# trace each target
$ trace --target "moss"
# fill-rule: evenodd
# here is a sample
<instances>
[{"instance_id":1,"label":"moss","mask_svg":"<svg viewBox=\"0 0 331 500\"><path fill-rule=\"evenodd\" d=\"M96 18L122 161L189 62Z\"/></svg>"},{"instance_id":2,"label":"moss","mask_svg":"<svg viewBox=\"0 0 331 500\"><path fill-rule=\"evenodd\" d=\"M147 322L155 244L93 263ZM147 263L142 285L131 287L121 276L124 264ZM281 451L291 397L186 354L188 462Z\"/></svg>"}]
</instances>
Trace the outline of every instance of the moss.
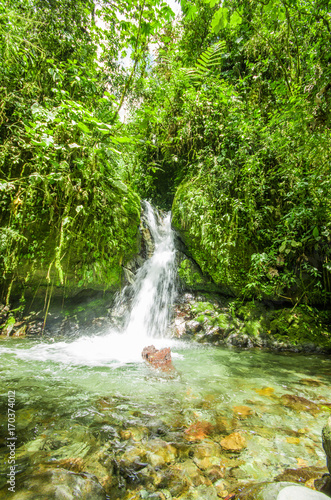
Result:
<instances>
[{"instance_id":1,"label":"moss","mask_svg":"<svg viewBox=\"0 0 331 500\"><path fill-rule=\"evenodd\" d=\"M247 276L250 265L250 256L252 252L249 244L234 234L229 236L225 226L220 226L215 217L216 212L214 210L215 199L211 197L205 187L204 179L199 179L182 183L177 190L172 207L173 216L172 221L174 227L178 231L188 250L201 269L204 276L210 276L218 291L222 292L228 295L235 295L241 292L247 283Z\"/></svg>"},{"instance_id":2,"label":"moss","mask_svg":"<svg viewBox=\"0 0 331 500\"><path fill-rule=\"evenodd\" d=\"M258 337L263 331L264 329L263 321L257 319L255 320L251 320L246 322L242 332L252 336Z\"/></svg>"},{"instance_id":3,"label":"moss","mask_svg":"<svg viewBox=\"0 0 331 500\"><path fill-rule=\"evenodd\" d=\"M117 289L121 287L122 273L122 265L132 258L140 249L139 229L141 208L139 197L127 186L122 187L119 182L114 186L112 180L105 182L102 203L100 201L98 210L92 211L85 215L81 215L80 224L66 230L61 257L61 263L64 280L61 284L59 273L54 261L54 256L57 252L58 236L53 225L46 224L34 225L32 230L27 235L27 247L34 241L38 242L38 253L32 258L22 250L18 272L18 277L13 285L12 296L15 298L24 286L27 296L42 295L48 287L52 287L52 294L72 297L82 289L88 287L96 290Z\"/></svg>"},{"instance_id":4,"label":"moss","mask_svg":"<svg viewBox=\"0 0 331 500\"><path fill-rule=\"evenodd\" d=\"M206 311L213 311L215 310L215 306L212 303L208 302L195 302L193 306L192 307L192 312L194 312L196 314L204 312L206 315Z\"/></svg>"},{"instance_id":5,"label":"moss","mask_svg":"<svg viewBox=\"0 0 331 500\"><path fill-rule=\"evenodd\" d=\"M215 319L215 324L220 327L220 328L225 329L229 326L229 320L226 314L220 313Z\"/></svg>"}]
</instances>

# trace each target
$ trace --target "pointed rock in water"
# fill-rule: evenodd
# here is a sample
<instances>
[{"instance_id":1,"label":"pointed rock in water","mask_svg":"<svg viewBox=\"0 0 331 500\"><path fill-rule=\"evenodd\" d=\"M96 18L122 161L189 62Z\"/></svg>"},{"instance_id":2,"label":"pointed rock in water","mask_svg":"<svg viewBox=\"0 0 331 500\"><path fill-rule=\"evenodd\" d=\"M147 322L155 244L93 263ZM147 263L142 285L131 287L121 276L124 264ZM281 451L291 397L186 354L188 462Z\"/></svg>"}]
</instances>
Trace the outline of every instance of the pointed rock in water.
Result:
<instances>
[{"instance_id":1,"label":"pointed rock in water","mask_svg":"<svg viewBox=\"0 0 331 500\"><path fill-rule=\"evenodd\" d=\"M144 348L142 352L142 356L144 360L148 362L149 364L155 368L159 368L163 371L170 371L174 369L171 358L171 352L170 348L164 348L160 350L156 349L154 345L152 345Z\"/></svg>"}]
</instances>

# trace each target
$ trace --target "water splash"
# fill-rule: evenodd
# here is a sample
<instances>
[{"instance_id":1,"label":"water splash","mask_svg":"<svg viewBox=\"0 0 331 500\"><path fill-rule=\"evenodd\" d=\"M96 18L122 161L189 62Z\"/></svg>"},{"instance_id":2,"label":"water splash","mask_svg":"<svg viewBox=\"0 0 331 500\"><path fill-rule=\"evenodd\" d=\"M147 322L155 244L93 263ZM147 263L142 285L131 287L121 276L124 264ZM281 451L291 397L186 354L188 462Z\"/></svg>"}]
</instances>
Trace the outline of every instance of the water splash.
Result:
<instances>
[{"instance_id":1,"label":"water splash","mask_svg":"<svg viewBox=\"0 0 331 500\"><path fill-rule=\"evenodd\" d=\"M166 336L168 326L172 307L174 300L176 291L175 286L176 277L174 236L171 227L170 213L165 217L161 223L158 223L158 215L149 203L146 201L146 212L145 212L152 238L155 244L155 249L151 258L147 260L138 272L133 288L133 303L131 312L127 320L125 331L125 335L133 339L136 337L162 337Z\"/></svg>"},{"instance_id":2,"label":"water splash","mask_svg":"<svg viewBox=\"0 0 331 500\"><path fill-rule=\"evenodd\" d=\"M61 362L67 364L78 364L90 366L104 366L110 364L114 366L135 362L142 362L141 353L144 347L153 343L158 348L174 345L175 341L167 338L169 324L176 292L176 276L174 235L171 226L170 212L162 219L158 213L148 202L144 202L144 215L155 246L154 254L143 265L138 271L134 284L130 285L131 307L129 309L126 290L118 297L117 307L121 306L125 311L122 331L116 331L114 327L103 335L85 336L71 342L39 343L29 348L24 344L18 349L9 350L24 360Z\"/></svg>"}]
</instances>

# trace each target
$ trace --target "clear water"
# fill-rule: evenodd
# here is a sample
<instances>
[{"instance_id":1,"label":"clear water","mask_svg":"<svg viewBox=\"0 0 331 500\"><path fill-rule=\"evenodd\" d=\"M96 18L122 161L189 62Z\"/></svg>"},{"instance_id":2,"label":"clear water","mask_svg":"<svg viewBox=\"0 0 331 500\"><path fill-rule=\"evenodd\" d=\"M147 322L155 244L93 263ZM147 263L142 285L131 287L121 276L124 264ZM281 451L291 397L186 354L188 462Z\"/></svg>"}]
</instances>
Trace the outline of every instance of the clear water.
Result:
<instances>
[{"instance_id":1,"label":"clear water","mask_svg":"<svg viewBox=\"0 0 331 500\"><path fill-rule=\"evenodd\" d=\"M65 466L61 460L81 458L83 471L93 473L101 482L109 471L105 465L100 465L99 454L110 443L114 458L119 461L132 446L147 447L156 436L177 446L185 445L185 457L179 452L173 460L179 464L190 457L194 460L197 447L207 443L219 443L228 434L238 432L246 439L246 447L236 454L224 451L208 458L211 465L225 466L225 478L232 487L242 482L270 480L285 468L312 465L325 466L325 458L321 441L321 431L330 413L326 404L330 402L331 362L327 357L275 354L255 350L242 351L211 346L193 345L166 337L175 291L174 261L175 253L169 216L160 225L154 213L150 210L152 233L155 243L154 255L139 272L134 287L134 299L128 311L123 332L109 331L97 336L85 336L72 341L8 338L0 342L1 412L0 430L1 484L4 492L8 465L7 391L15 391L18 480L21 473L32 474L40 467ZM152 343L158 348L171 346L175 370L167 375L146 365L141 358L142 348ZM318 404L321 411L285 406L281 397L286 394L303 397ZM188 431L198 422L211 424L207 433L197 438ZM172 464L164 464L160 470L163 475ZM133 428L133 438L124 433ZM141 487L136 484L126 486L130 489Z\"/></svg>"}]
</instances>

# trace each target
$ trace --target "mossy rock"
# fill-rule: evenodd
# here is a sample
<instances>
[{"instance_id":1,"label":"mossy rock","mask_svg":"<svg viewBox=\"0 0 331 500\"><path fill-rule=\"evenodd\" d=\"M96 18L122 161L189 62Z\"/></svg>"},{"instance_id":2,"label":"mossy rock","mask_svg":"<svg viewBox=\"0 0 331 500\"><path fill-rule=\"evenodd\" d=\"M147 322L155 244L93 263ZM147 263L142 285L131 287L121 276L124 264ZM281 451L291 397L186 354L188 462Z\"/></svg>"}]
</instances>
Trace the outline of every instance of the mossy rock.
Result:
<instances>
[{"instance_id":1,"label":"mossy rock","mask_svg":"<svg viewBox=\"0 0 331 500\"><path fill-rule=\"evenodd\" d=\"M203 179L198 179L182 183L177 190L172 207L172 223L180 238L186 246L189 253L200 268L204 276L209 276L215 284L217 291L228 296L237 296L247 283L247 275L250 265L250 258L252 250L248 244L244 244L239 238L229 238L226 228L222 228L209 216L213 211L215 200L208 195Z\"/></svg>"},{"instance_id":2,"label":"mossy rock","mask_svg":"<svg viewBox=\"0 0 331 500\"><path fill-rule=\"evenodd\" d=\"M184 258L181 262L178 268L178 273L180 280L181 287L185 290L196 291L206 291L212 292L217 291L217 285L207 276L203 275L199 267L193 260L188 258Z\"/></svg>"},{"instance_id":3,"label":"mossy rock","mask_svg":"<svg viewBox=\"0 0 331 500\"><path fill-rule=\"evenodd\" d=\"M323 347L331 347L331 341L329 328L323 322L321 316L318 311L311 312L302 307L298 307L294 309L286 308L272 313L270 319L270 331L273 336L280 340L289 342L295 345L299 344L314 343Z\"/></svg>"}]
</instances>

